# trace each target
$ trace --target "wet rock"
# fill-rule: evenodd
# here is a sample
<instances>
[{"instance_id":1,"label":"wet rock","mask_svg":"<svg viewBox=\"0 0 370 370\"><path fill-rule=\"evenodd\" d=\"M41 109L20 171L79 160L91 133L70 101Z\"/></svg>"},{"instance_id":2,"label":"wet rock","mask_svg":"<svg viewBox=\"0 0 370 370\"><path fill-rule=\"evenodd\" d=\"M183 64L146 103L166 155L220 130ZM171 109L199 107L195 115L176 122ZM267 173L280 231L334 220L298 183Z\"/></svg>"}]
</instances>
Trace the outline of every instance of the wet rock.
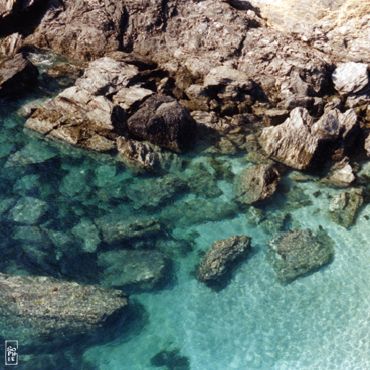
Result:
<instances>
[{"instance_id":1,"label":"wet rock","mask_svg":"<svg viewBox=\"0 0 370 370\"><path fill-rule=\"evenodd\" d=\"M197 276L200 281L207 283L213 283L221 280L226 274L230 272L233 266L237 262L246 256L250 249L251 239L246 236L235 236L227 239L215 242L202 260L198 268Z\"/></svg>"},{"instance_id":2,"label":"wet rock","mask_svg":"<svg viewBox=\"0 0 370 370\"><path fill-rule=\"evenodd\" d=\"M125 311L128 303L127 297L120 291L100 288L96 286L86 286L71 282L66 282L46 277L12 276L0 274L0 283L2 288L0 292L1 301L0 310L0 335L5 338L10 330L15 337L22 341L23 347L32 346L37 347L41 342L44 346L50 343L67 343L73 337L77 335L86 334L99 329Z\"/></svg>"},{"instance_id":3,"label":"wet rock","mask_svg":"<svg viewBox=\"0 0 370 370\"><path fill-rule=\"evenodd\" d=\"M150 290L154 289L162 284L166 278L168 267L168 262L162 253L154 251L124 250L118 251L110 251L99 254L98 259L98 265L101 270L100 277L100 281L102 285L116 288L134 290Z\"/></svg>"},{"instance_id":4,"label":"wet rock","mask_svg":"<svg viewBox=\"0 0 370 370\"><path fill-rule=\"evenodd\" d=\"M329 207L329 213L331 218L337 223L347 228L353 225L355 221L359 211L364 201L363 190L362 188L353 188L347 191L344 191L335 196L332 200Z\"/></svg>"},{"instance_id":5,"label":"wet rock","mask_svg":"<svg viewBox=\"0 0 370 370\"><path fill-rule=\"evenodd\" d=\"M337 91L341 94L352 94L357 93L364 89L369 83L368 69L367 64L363 63L347 62L349 63L345 63L339 64L333 74L333 79L334 85Z\"/></svg>"},{"instance_id":6,"label":"wet rock","mask_svg":"<svg viewBox=\"0 0 370 370\"><path fill-rule=\"evenodd\" d=\"M137 219L133 217L126 219L122 219L114 215L110 215L94 220L102 234L104 241L108 243L127 240L134 238L154 237L162 232L162 227L160 223L154 219L148 218Z\"/></svg>"},{"instance_id":7,"label":"wet rock","mask_svg":"<svg viewBox=\"0 0 370 370\"><path fill-rule=\"evenodd\" d=\"M274 269L279 280L284 283L288 283L305 274L315 271L332 260L334 256L334 249L333 242L324 230L319 230L315 235L310 229L297 229L285 233L270 242L270 257L273 269Z\"/></svg>"},{"instance_id":8,"label":"wet rock","mask_svg":"<svg viewBox=\"0 0 370 370\"><path fill-rule=\"evenodd\" d=\"M98 229L94 223L90 220L86 218L82 218L80 222L71 229L71 233L83 243L82 251L89 253L93 253L97 251L98 247L101 242Z\"/></svg>"},{"instance_id":9,"label":"wet rock","mask_svg":"<svg viewBox=\"0 0 370 370\"><path fill-rule=\"evenodd\" d=\"M357 125L357 116L353 110L349 110L343 113L336 109L326 111L322 117L315 123L305 108L296 108L291 111L290 117L284 123L277 126L263 128L259 141L263 149L270 157L291 167L297 169L306 169L311 166L315 156L324 144L330 141L335 141L341 139L346 139L350 133L354 130Z\"/></svg>"},{"instance_id":10,"label":"wet rock","mask_svg":"<svg viewBox=\"0 0 370 370\"><path fill-rule=\"evenodd\" d=\"M272 196L275 192L280 179L280 174L275 165L269 164L262 164L260 165L255 165L244 170L239 176L237 180L237 186L236 184L238 200L246 204L252 204L266 199Z\"/></svg>"},{"instance_id":11,"label":"wet rock","mask_svg":"<svg viewBox=\"0 0 370 370\"><path fill-rule=\"evenodd\" d=\"M47 203L39 199L31 197L25 197L20 199L10 211L10 216L13 221L17 223L29 224L30 225L37 224L46 213L48 209Z\"/></svg>"},{"instance_id":12,"label":"wet rock","mask_svg":"<svg viewBox=\"0 0 370 370\"><path fill-rule=\"evenodd\" d=\"M34 87L37 83L38 71L36 67L21 54L14 55L14 57L0 61L0 97L14 97L23 94L28 90Z\"/></svg>"},{"instance_id":13,"label":"wet rock","mask_svg":"<svg viewBox=\"0 0 370 370\"><path fill-rule=\"evenodd\" d=\"M353 169L347 157L340 162L335 164L330 171L328 177L324 179L324 182L331 184L338 187L346 187L350 186L350 184L354 182L356 178L353 172Z\"/></svg>"},{"instance_id":14,"label":"wet rock","mask_svg":"<svg viewBox=\"0 0 370 370\"><path fill-rule=\"evenodd\" d=\"M155 95L148 98L138 111L130 117L127 123L129 134L135 139L142 140L146 140L156 145L176 152L180 152L187 148L194 143L195 133L195 122L187 110L179 105L179 103L173 98L161 95Z\"/></svg>"},{"instance_id":15,"label":"wet rock","mask_svg":"<svg viewBox=\"0 0 370 370\"><path fill-rule=\"evenodd\" d=\"M35 99L37 100L33 100L23 105L17 112L19 115L25 118L29 118L36 109L40 107L42 104L44 100L45 99Z\"/></svg>"}]
</instances>

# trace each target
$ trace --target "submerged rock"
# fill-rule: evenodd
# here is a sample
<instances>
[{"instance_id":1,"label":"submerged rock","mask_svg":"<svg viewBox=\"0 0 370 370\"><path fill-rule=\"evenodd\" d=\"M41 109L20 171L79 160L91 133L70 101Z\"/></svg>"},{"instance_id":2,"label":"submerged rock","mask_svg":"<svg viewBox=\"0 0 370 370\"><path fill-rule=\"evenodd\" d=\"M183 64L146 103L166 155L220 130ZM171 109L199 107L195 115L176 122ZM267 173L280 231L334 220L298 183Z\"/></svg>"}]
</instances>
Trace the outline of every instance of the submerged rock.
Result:
<instances>
[{"instance_id":1,"label":"submerged rock","mask_svg":"<svg viewBox=\"0 0 370 370\"><path fill-rule=\"evenodd\" d=\"M148 141L159 146L176 152L180 152L191 145L194 141L196 126L195 122L187 110L180 105L176 100L170 97L162 95L155 95L148 98L137 112L130 117L127 123L129 134L135 139Z\"/></svg>"},{"instance_id":2,"label":"submerged rock","mask_svg":"<svg viewBox=\"0 0 370 370\"><path fill-rule=\"evenodd\" d=\"M155 251L127 250L119 250L101 253L98 257L98 265L101 269L100 278L101 285L117 288L135 290L151 290L159 286L165 280L169 265L167 260L162 253Z\"/></svg>"},{"instance_id":3,"label":"submerged rock","mask_svg":"<svg viewBox=\"0 0 370 370\"><path fill-rule=\"evenodd\" d=\"M362 205L364 201L363 190L362 188L353 188L351 189L340 193L333 198L330 204L329 209L330 217L337 223L347 228L353 225L356 219L358 212Z\"/></svg>"},{"instance_id":4,"label":"submerged rock","mask_svg":"<svg viewBox=\"0 0 370 370\"><path fill-rule=\"evenodd\" d=\"M20 95L31 88L35 87L37 82L38 72L37 68L28 60L21 54L14 55L14 57L0 61L0 97L12 97Z\"/></svg>"},{"instance_id":5,"label":"submerged rock","mask_svg":"<svg viewBox=\"0 0 370 370\"><path fill-rule=\"evenodd\" d=\"M212 283L219 282L225 275L231 271L234 264L247 255L250 249L251 243L251 239L246 236L235 236L227 239L215 242L203 258L198 268L197 276L200 281L207 283Z\"/></svg>"},{"instance_id":6,"label":"submerged rock","mask_svg":"<svg viewBox=\"0 0 370 370\"><path fill-rule=\"evenodd\" d=\"M279 280L284 283L288 283L303 275L318 269L332 260L334 256L334 248L332 239L327 234L324 230L319 230L315 235L310 229L297 229L285 233L270 242L270 256L271 262Z\"/></svg>"},{"instance_id":7,"label":"submerged rock","mask_svg":"<svg viewBox=\"0 0 370 370\"><path fill-rule=\"evenodd\" d=\"M0 337L8 338L10 332L21 342L24 347L28 345L37 347L40 342L46 345L52 342L67 343L73 336L87 334L102 327L111 320L115 319L119 314L123 313L128 304L127 297L121 291L106 289L95 286L86 286L71 282L66 282L46 277L14 276L0 274Z\"/></svg>"},{"instance_id":8,"label":"submerged rock","mask_svg":"<svg viewBox=\"0 0 370 370\"><path fill-rule=\"evenodd\" d=\"M237 189L238 199L243 203L248 204L252 204L266 199L273 195L280 180L280 174L275 165L269 164L263 164L259 165L256 165L246 169L241 173L237 180Z\"/></svg>"},{"instance_id":9,"label":"submerged rock","mask_svg":"<svg viewBox=\"0 0 370 370\"><path fill-rule=\"evenodd\" d=\"M109 243L126 240L134 238L152 237L161 233L162 231L162 225L156 220L151 218L147 218L137 219L133 217L128 219L119 219L121 218L110 215L94 220L101 232L105 242Z\"/></svg>"},{"instance_id":10,"label":"submerged rock","mask_svg":"<svg viewBox=\"0 0 370 370\"><path fill-rule=\"evenodd\" d=\"M362 90L369 84L368 67L366 63L361 63L350 62L346 63L339 64L333 74L333 79L334 85L337 91L341 94L352 94L360 92Z\"/></svg>"},{"instance_id":11,"label":"submerged rock","mask_svg":"<svg viewBox=\"0 0 370 370\"><path fill-rule=\"evenodd\" d=\"M24 197L19 199L15 206L11 209L10 214L11 219L15 222L20 223L32 225L37 224L46 213L48 209L47 203L39 199L31 197Z\"/></svg>"},{"instance_id":12,"label":"submerged rock","mask_svg":"<svg viewBox=\"0 0 370 370\"><path fill-rule=\"evenodd\" d=\"M83 245L82 250L88 253L93 253L97 251L98 247L101 242L98 229L94 223L90 220L86 218L82 218L80 222L71 229L72 234L77 238L79 238Z\"/></svg>"}]
</instances>

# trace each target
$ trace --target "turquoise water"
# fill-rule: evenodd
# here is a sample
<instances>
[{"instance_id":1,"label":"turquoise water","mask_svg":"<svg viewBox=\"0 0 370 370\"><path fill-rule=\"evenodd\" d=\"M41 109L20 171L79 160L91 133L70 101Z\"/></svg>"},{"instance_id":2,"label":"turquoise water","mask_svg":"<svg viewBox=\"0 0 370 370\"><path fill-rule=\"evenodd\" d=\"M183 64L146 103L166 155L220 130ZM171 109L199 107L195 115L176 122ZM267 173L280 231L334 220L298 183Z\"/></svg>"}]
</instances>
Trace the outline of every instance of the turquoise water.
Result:
<instances>
[{"instance_id":1,"label":"turquoise water","mask_svg":"<svg viewBox=\"0 0 370 370\"><path fill-rule=\"evenodd\" d=\"M91 237L88 241L73 236L70 231L82 220L93 221L105 216L113 216L120 219L151 217L165 224L165 232L155 240L142 240L142 248L154 249L162 242L173 242L175 247L163 249L174 265L171 277L165 285L150 291L131 290L132 314L124 327L112 329L112 335L93 345L77 342L62 350L58 349L28 365L26 369L72 369L131 370L164 369L221 370L273 369L280 370L370 369L370 230L369 226L370 206L363 207L355 225L348 230L332 222L328 216L329 199L338 191L324 186L314 180L296 183L287 176L281 192L262 207L267 219L257 225L251 211L236 204L233 183L238 173L249 164L242 154L235 156L209 155L205 152L186 156L168 173L157 175L134 174L110 156L88 153L63 144L43 141L33 134L23 130L24 119L16 113L22 102L1 104L0 166L1 271L14 274L45 274L89 283L96 281L94 260L99 252L111 247ZM334 262L319 271L284 286L278 282L266 257L268 240L288 226L315 229L322 225L336 244ZM239 234L252 236L253 252L235 271L228 285L220 291L214 291L197 281L193 273L203 253L216 240ZM39 209L27 209L24 219L34 219L31 225L21 225L13 220L10 208L26 197L36 198L47 209L40 216ZM152 184L169 175L184 182L184 187L162 189L168 194L163 198L161 191ZM151 358L163 351L171 352L175 357L172 364L161 366ZM141 248L139 244L123 244L121 248ZM50 243L51 234L59 237L59 242ZM288 225L282 221L287 213L290 217ZM85 259L83 266L79 262L82 255Z\"/></svg>"}]
</instances>

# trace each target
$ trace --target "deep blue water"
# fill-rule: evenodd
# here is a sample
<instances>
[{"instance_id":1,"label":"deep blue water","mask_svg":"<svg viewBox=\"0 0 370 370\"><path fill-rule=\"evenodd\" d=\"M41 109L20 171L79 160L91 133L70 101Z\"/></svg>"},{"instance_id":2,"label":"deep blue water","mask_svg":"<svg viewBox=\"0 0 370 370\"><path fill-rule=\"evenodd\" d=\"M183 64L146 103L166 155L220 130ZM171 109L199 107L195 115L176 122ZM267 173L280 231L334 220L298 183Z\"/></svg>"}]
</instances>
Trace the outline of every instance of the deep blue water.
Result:
<instances>
[{"instance_id":1,"label":"deep blue water","mask_svg":"<svg viewBox=\"0 0 370 370\"><path fill-rule=\"evenodd\" d=\"M93 344L77 342L63 349L58 348L35 359L23 354L21 361L29 361L26 369L70 369L133 370L165 369L224 370L270 369L283 370L370 369L370 283L369 206L363 208L354 226L348 230L332 222L328 216L329 199L338 191L321 185L315 180L295 183L292 173L284 178L283 190L262 207L266 221L256 224L252 211L235 202L234 180L238 173L249 164L244 155L228 156L203 153L183 155L171 170L160 175L134 174L112 156L86 152L61 143L43 141L35 134L23 130L24 119L16 112L24 100L13 103L3 102L0 108L0 185L1 249L0 271L12 274L42 274L89 283L96 282L96 258L101 252L113 249L161 250L171 262L171 272L157 288L147 291L129 286L132 308L128 321L121 326L111 328L110 332ZM266 257L268 240L287 227L316 228L323 226L335 243L335 257L332 263L315 273L283 286L279 283ZM220 291L214 291L196 280L194 272L202 254L214 241L243 233L252 237L253 252L235 271L228 285ZM113 245L101 241L101 236L88 231L89 238L76 236L76 225L93 223L105 217L116 219L152 219L160 221L164 226L163 232L155 236ZM39 217L39 208L14 209L16 202L30 200L33 205L40 201L46 210ZM283 221L289 213L289 224Z\"/></svg>"}]
</instances>

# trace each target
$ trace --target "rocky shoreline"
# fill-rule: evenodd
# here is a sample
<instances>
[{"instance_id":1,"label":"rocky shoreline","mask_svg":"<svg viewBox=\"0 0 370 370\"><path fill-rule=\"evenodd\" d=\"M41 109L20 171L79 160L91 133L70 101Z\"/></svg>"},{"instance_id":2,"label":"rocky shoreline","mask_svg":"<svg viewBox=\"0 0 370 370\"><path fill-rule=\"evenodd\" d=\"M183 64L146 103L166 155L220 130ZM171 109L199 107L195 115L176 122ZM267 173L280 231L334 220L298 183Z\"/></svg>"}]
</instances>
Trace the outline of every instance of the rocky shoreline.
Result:
<instances>
[{"instance_id":1,"label":"rocky shoreline","mask_svg":"<svg viewBox=\"0 0 370 370\"><path fill-rule=\"evenodd\" d=\"M47 271L77 239L82 243L81 250L75 251L77 256L87 256L98 273L93 282L106 287L87 286L39 277L0 276L0 294L5 302L14 301L14 310L19 311L19 327L40 329L40 337L50 337L53 333L85 334L101 326L107 318L124 309L128 303L126 296L113 288L131 292L149 291L166 285L172 272L167 249L188 248L192 241L165 237L172 223L186 226L187 217L211 220L233 215L238 207L245 207L256 223L279 231L270 244L271 265L280 281L286 284L332 261L335 252L330 239L323 230L285 230L288 214L282 215L281 219L267 220L260 207L278 192L288 172L298 170L302 179L315 173L321 183L344 190L332 199L327 216L343 227L351 228L360 209L369 199L368 167L364 164L370 157L370 52L367 40L370 30L370 3L351 0L329 1L326 9L316 1L317 17L311 12L302 19L302 8L293 7L290 1L281 1L282 8L264 5L259 1L230 0L154 1L60 1L36 0L31 1L8 1L0 6L0 98L9 101L20 98L30 91L56 85L55 89L46 93L48 99L36 100L22 107L20 113L26 119L25 128L38 133L47 140L59 141L102 155L106 154L139 173L156 173L163 177L117 195L117 199L134 200L136 209L140 212L163 205L159 220L134 214L122 219L112 211L109 217L82 218L63 235L43 222L50 210L44 201L28 196L1 203L0 213L5 220L14 222L14 237L41 245L53 245L58 250L51 255L44 251L37 255L30 249L22 249L30 261ZM252 165L244 169L236 179L234 188L236 203L219 211L217 205L211 210L197 201L183 201L183 218L174 215L164 205L188 189L208 196L214 180L209 173L195 178L184 171L178 178L169 176L167 168L180 167L183 155L190 152L247 156ZM197 274L199 280L210 285L229 279L232 268L249 252L251 242L248 236L236 236L214 243L200 263ZM26 147L12 154L6 165L9 169L25 164L39 164L53 159L55 155L45 152L38 158L31 158ZM87 181L82 174L72 176L75 183L65 185L65 194ZM35 300L45 302L44 306L22 311L24 304ZM283 7L291 6L292 14L280 21ZM59 61L46 66L39 62L51 56ZM8 313L0 305L0 320L5 321ZM229 176L224 168L216 175L222 178ZM344 16L351 5L352 17ZM67 312L73 305L77 312Z\"/></svg>"}]
</instances>

